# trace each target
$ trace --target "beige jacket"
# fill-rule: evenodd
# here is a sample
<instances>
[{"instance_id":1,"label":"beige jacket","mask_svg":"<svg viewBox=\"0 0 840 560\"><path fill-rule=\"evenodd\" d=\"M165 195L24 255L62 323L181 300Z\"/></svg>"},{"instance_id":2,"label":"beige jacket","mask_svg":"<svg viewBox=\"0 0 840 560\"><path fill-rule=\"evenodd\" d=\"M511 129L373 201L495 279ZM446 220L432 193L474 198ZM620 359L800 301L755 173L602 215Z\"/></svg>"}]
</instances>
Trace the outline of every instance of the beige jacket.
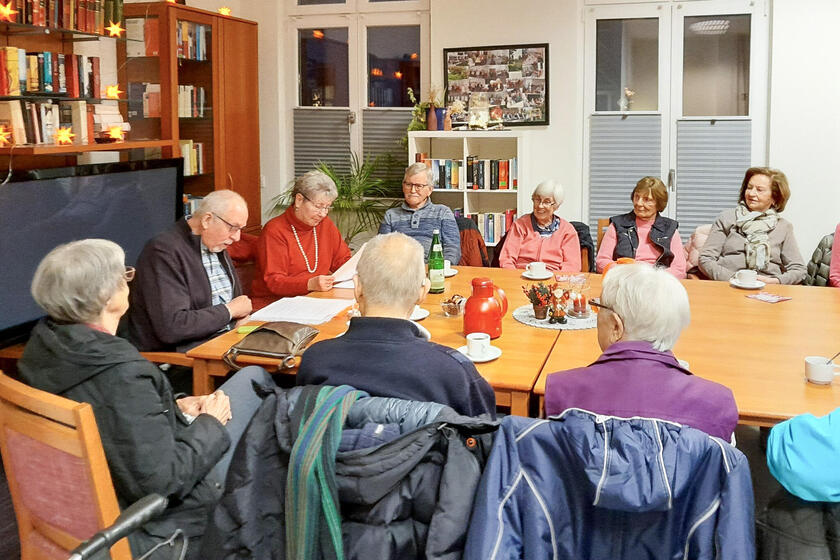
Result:
<instances>
[{"instance_id":1,"label":"beige jacket","mask_svg":"<svg viewBox=\"0 0 840 560\"><path fill-rule=\"evenodd\" d=\"M745 238L735 227L735 208L722 212L713 224L707 240L700 254L699 263L700 268L710 279L728 281L738 270L746 268ZM769 239L771 247L770 262L766 270L758 273L768 276L778 278L782 284L799 284L804 280L807 270L794 236L792 224L783 218L779 218L776 227L770 232Z\"/></svg>"}]
</instances>

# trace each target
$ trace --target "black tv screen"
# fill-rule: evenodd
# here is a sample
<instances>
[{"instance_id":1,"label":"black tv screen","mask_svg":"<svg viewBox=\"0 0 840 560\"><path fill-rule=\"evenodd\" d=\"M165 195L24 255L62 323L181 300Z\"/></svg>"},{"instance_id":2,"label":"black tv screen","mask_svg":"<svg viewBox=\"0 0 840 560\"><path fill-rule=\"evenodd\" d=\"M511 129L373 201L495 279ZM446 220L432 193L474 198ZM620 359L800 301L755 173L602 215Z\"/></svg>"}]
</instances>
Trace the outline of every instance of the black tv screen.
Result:
<instances>
[{"instance_id":1,"label":"black tv screen","mask_svg":"<svg viewBox=\"0 0 840 560\"><path fill-rule=\"evenodd\" d=\"M126 251L126 264L133 265L146 242L155 235L169 227L183 214L182 193L183 159L167 159L87 165L54 169L32 170L13 174L9 182L0 186L0 347L16 342L27 336L30 329L44 313L30 296L30 285L35 269L42 258L57 245L84 238L105 238L117 243Z\"/></svg>"}]
</instances>

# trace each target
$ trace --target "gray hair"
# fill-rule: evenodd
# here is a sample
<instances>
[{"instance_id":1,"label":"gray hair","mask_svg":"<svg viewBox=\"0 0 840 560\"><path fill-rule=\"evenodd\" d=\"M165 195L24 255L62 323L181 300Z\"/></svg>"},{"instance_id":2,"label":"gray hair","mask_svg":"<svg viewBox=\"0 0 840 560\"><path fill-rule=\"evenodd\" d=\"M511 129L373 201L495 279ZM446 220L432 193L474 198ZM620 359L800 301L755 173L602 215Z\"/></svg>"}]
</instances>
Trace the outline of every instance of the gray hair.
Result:
<instances>
[{"instance_id":1,"label":"gray hair","mask_svg":"<svg viewBox=\"0 0 840 560\"><path fill-rule=\"evenodd\" d=\"M233 190L225 189L214 191L203 197L196 210L194 216L201 216L208 213L224 216L231 207L238 203L243 208L247 209L247 204L244 198Z\"/></svg>"},{"instance_id":2,"label":"gray hair","mask_svg":"<svg viewBox=\"0 0 840 560\"><path fill-rule=\"evenodd\" d=\"M404 174L404 180L416 174L424 173L426 177L426 182L429 186L434 187L434 178L432 169L422 162L416 162L407 167Z\"/></svg>"},{"instance_id":3,"label":"gray hair","mask_svg":"<svg viewBox=\"0 0 840 560\"><path fill-rule=\"evenodd\" d=\"M323 194L333 200L339 196L335 182L327 175L320 171L312 170L297 178L290 193L293 201L296 195L300 194L305 198L312 200L319 194Z\"/></svg>"},{"instance_id":4,"label":"gray hair","mask_svg":"<svg viewBox=\"0 0 840 560\"><path fill-rule=\"evenodd\" d=\"M125 253L117 243L103 239L85 239L61 245L49 252L38 265L31 284L31 293L35 301L55 320L74 323L87 323L95 321L124 281L125 265Z\"/></svg>"},{"instance_id":5,"label":"gray hair","mask_svg":"<svg viewBox=\"0 0 840 560\"><path fill-rule=\"evenodd\" d=\"M615 311L621 318L624 324L626 340L648 341L658 350L663 351L670 350L676 343L682 331L690 323L690 311L689 300L685 289L679 281L665 269L651 266L647 264L639 263L611 267L603 281L601 295L601 302Z\"/></svg>"},{"instance_id":6,"label":"gray hair","mask_svg":"<svg viewBox=\"0 0 840 560\"><path fill-rule=\"evenodd\" d=\"M418 241L401 233L396 232L377 236L367 243L357 265L358 278L363 290L364 298L375 305L395 307L409 312L417 302L420 288L425 280L425 267L422 247Z\"/></svg>"},{"instance_id":7,"label":"gray hair","mask_svg":"<svg viewBox=\"0 0 840 560\"><path fill-rule=\"evenodd\" d=\"M558 207L564 202L564 189L561 183L552 179L549 179L539 183L531 195L537 195L543 197L552 197L555 203Z\"/></svg>"}]
</instances>

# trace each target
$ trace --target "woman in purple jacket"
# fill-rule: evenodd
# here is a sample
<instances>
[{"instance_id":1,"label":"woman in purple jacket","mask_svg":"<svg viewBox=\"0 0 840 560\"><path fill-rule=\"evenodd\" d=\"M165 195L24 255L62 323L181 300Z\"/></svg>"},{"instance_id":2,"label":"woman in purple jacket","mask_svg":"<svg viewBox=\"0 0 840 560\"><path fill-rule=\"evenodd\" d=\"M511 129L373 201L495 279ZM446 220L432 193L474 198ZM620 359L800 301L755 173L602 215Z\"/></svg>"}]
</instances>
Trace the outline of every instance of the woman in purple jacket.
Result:
<instances>
[{"instance_id":1,"label":"woman in purple jacket","mask_svg":"<svg viewBox=\"0 0 840 560\"><path fill-rule=\"evenodd\" d=\"M593 413L622 417L643 417L663 419L690 426L730 441L739 416L731 390L721 385L695 376L678 362L671 351L681 332L691 320L687 292L677 279L663 269L657 269L645 264L614 266L604 278L597 321L598 342L603 354L590 366L550 374L546 384L545 407L547 416L554 416L569 408L579 408Z\"/></svg>"}]
</instances>

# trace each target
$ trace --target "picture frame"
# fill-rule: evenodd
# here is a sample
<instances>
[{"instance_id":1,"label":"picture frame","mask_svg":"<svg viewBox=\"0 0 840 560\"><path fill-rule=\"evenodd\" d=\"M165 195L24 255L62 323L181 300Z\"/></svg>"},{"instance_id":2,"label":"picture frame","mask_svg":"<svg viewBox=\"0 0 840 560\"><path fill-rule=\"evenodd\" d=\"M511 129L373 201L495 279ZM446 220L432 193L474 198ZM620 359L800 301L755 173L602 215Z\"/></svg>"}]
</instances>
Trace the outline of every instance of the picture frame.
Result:
<instances>
[{"instance_id":1,"label":"picture frame","mask_svg":"<svg viewBox=\"0 0 840 560\"><path fill-rule=\"evenodd\" d=\"M484 93L489 98L490 114L489 125L520 126L549 125L549 52L548 43L448 48L443 49L444 65L444 84L445 102L448 107L457 99L464 103L465 113L452 114L453 124L467 123L470 95Z\"/></svg>"}]
</instances>

